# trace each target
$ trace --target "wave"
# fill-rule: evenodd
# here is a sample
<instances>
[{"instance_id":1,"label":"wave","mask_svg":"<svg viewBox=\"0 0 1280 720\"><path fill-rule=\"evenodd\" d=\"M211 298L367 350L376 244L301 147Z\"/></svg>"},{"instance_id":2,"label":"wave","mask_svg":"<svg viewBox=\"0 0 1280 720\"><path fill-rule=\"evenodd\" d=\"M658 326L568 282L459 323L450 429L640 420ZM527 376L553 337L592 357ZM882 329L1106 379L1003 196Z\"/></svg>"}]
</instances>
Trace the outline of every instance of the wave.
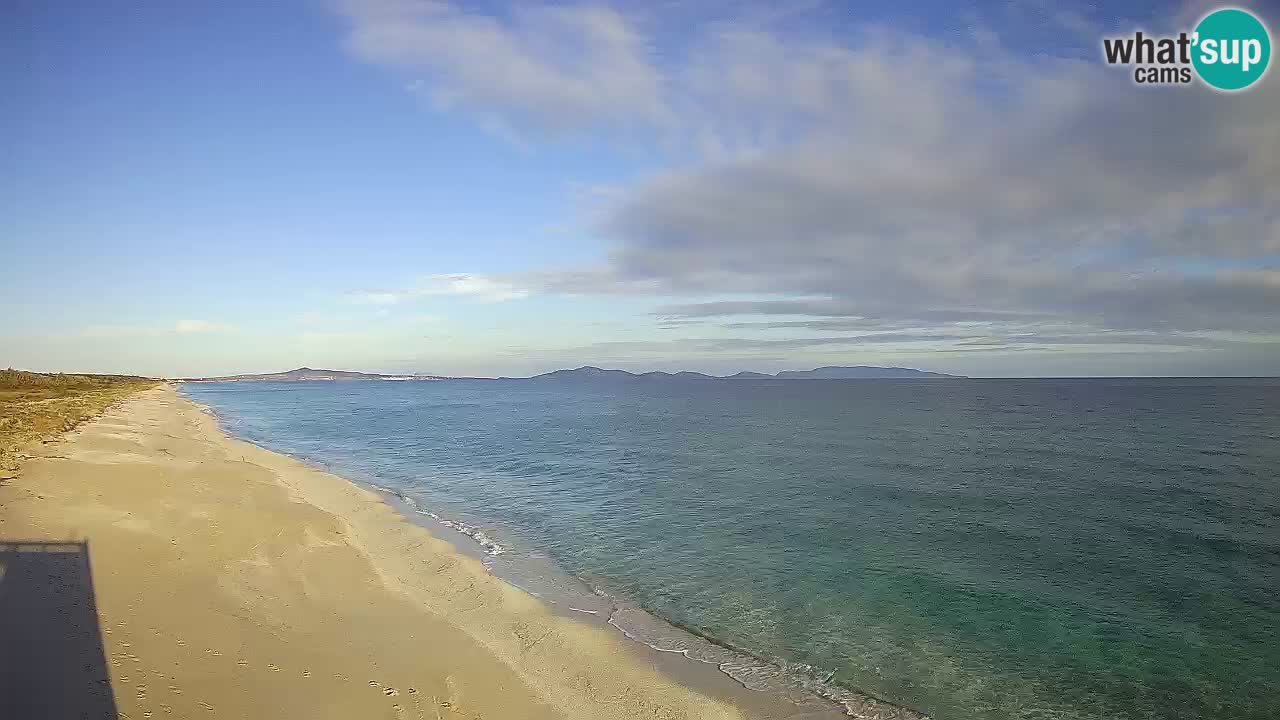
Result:
<instances>
[{"instance_id":1,"label":"wave","mask_svg":"<svg viewBox=\"0 0 1280 720\"><path fill-rule=\"evenodd\" d=\"M777 695L802 708L817 710L837 706L848 716L862 720L929 720L929 716L911 709L838 684L833 681L834 671L825 671L811 665L764 657L699 630L662 617L597 585L590 584L557 567L555 571L593 596L595 601L565 591L563 583L549 592L523 576L514 565L509 578L487 561L486 566L505 581L541 600L573 612L594 616L629 639L660 652L680 654L691 660L716 666L718 670L749 690ZM375 490L393 498L405 509L431 519L434 523L464 535L476 542L489 558L507 555L512 550L478 526L448 518L425 508L413 497L395 489L371 484ZM595 609L576 606L602 603Z\"/></svg>"},{"instance_id":2,"label":"wave","mask_svg":"<svg viewBox=\"0 0 1280 720\"><path fill-rule=\"evenodd\" d=\"M442 526L467 536L480 545L486 555L494 557L507 553L507 548L493 538L480 528L469 524L449 519L429 510L423 509L415 499L396 490L380 486L374 485L374 489L386 494L394 496L398 501L416 513L429 517L437 523Z\"/></svg>"},{"instance_id":3,"label":"wave","mask_svg":"<svg viewBox=\"0 0 1280 720\"><path fill-rule=\"evenodd\" d=\"M659 651L682 654L689 659L715 665L722 672L749 690L781 695L800 707L814 707L831 703L843 708L846 715L863 720L929 720L929 716L901 705L895 704L833 682L834 671L824 671L811 665L764 657L727 641L656 615L638 607L621 607L610 616L608 623L628 638Z\"/></svg>"}]
</instances>

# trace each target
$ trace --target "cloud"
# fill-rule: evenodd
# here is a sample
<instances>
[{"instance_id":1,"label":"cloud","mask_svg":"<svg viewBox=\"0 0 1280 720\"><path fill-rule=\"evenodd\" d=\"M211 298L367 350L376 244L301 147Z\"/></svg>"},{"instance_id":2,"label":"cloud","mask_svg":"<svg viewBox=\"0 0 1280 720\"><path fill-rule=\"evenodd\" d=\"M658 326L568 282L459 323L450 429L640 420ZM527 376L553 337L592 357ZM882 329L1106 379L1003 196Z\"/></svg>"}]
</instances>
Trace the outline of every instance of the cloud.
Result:
<instances>
[{"instance_id":1,"label":"cloud","mask_svg":"<svg viewBox=\"0 0 1280 720\"><path fill-rule=\"evenodd\" d=\"M479 275L461 274L433 275L427 276L419 287L420 293L431 295L457 295L468 296L490 301L499 301L524 298L528 292L500 279Z\"/></svg>"},{"instance_id":2,"label":"cloud","mask_svg":"<svg viewBox=\"0 0 1280 720\"><path fill-rule=\"evenodd\" d=\"M606 350L660 354L682 353L711 354L725 352L799 350L837 346L846 347L877 345L891 345L955 340L951 335L931 333L875 333L877 334L773 339L737 337L725 338L685 338L663 341L607 341L595 343L584 349L593 350Z\"/></svg>"},{"instance_id":3,"label":"cloud","mask_svg":"<svg viewBox=\"0 0 1280 720\"><path fill-rule=\"evenodd\" d=\"M1122 332L1126 343L1189 346L1188 333L1216 330L1264 342L1280 331L1280 141L1280 82L1273 77L1248 92L1226 96L1199 86L1139 87L1124 69L1105 67L1098 59L1096 14L1061 13L1045 2L1001 19L1072 39L1035 56L1009 49L1014 36L976 18L968 35L927 36L871 25L842 33L784 32L763 23L721 21L676 34L652 16L640 21L609 9L575 7L519 9L502 19L485 18L438 4L346 3L352 51L365 60L421 75L438 99L533 134L643 123L684 150L680 165L597 192L583 224L610 248L603 264L527 275L512 284L554 293L680 296L696 300L656 310L663 324L728 315L791 315L768 326L735 327L760 333L822 331L949 333L973 323L986 323L998 338L1038 333L1063 345ZM1193 23L1203 3L1192 2L1179 15L1147 24ZM402 292L370 297L398 303Z\"/></svg>"},{"instance_id":4,"label":"cloud","mask_svg":"<svg viewBox=\"0 0 1280 720\"><path fill-rule=\"evenodd\" d=\"M226 324L197 319L184 319L177 322L173 329L176 333L185 334L205 333L218 332L226 332L235 329L231 326Z\"/></svg>"},{"instance_id":5,"label":"cloud","mask_svg":"<svg viewBox=\"0 0 1280 720\"><path fill-rule=\"evenodd\" d=\"M659 122L668 114L662 99L661 77L650 60L645 40L617 10L595 6L516 6L502 19L466 11L446 3L408 0L346 0L336 5L349 24L346 46L356 58L404 73L417 87L424 87L438 108L460 107L481 114L483 123L508 132L514 124L531 124L540 131L562 132L604 122Z\"/></svg>"},{"instance_id":6,"label":"cloud","mask_svg":"<svg viewBox=\"0 0 1280 720\"><path fill-rule=\"evenodd\" d=\"M394 290L354 291L346 294L348 300L357 304L385 306L399 304L433 296L461 296L487 302L499 302L527 297L530 291L504 279L482 275L465 273L423 275L412 287Z\"/></svg>"},{"instance_id":7,"label":"cloud","mask_svg":"<svg viewBox=\"0 0 1280 720\"><path fill-rule=\"evenodd\" d=\"M666 293L757 296L755 301L716 302L665 315L777 314L878 320L884 328L922 320L937 328L959 322L1037 319L1075 325L1084 332L1102 328L1164 331L1218 328L1263 332L1280 331L1280 295L1277 291L1280 143L1271 119L1280 111L1280 83L1229 99L1199 88L1135 88L1123 74L1080 61L997 57L915 36L883 33L853 47L811 46L784 53L781 41L768 36L736 37L718 50L706 88L719 88L736 115L790 117L794 137L757 152L672 170L629 186L595 219L594 230L614 243L608 267L594 276L615 278L620 287L661 286ZM1221 270L1225 258L1239 267Z\"/></svg>"},{"instance_id":8,"label":"cloud","mask_svg":"<svg viewBox=\"0 0 1280 720\"><path fill-rule=\"evenodd\" d=\"M377 291L354 291L347 294L347 298L351 301L358 304L379 305L391 305L396 304L412 296L405 292Z\"/></svg>"},{"instance_id":9,"label":"cloud","mask_svg":"<svg viewBox=\"0 0 1280 720\"><path fill-rule=\"evenodd\" d=\"M575 349L576 353L665 357L727 354L746 355L780 353L793 356L797 353L844 351L871 351L879 353L948 352L975 352L1035 350L1050 351L1131 352L1137 349L1183 352L1230 348L1280 349L1280 333L1266 337L1244 336L1215 336L1192 333L1087 331L1065 325L1056 333L1040 328L1018 330L1010 328L953 328L945 331L915 330L782 338L750 337L680 338L668 340L604 341Z\"/></svg>"},{"instance_id":10,"label":"cloud","mask_svg":"<svg viewBox=\"0 0 1280 720\"><path fill-rule=\"evenodd\" d=\"M178 334L184 335L234 332L237 328L228 324L198 319L182 319L169 326L114 324L100 324L88 326L80 332L83 337L100 339L113 338L128 338L161 337Z\"/></svg>"}]
</instances>

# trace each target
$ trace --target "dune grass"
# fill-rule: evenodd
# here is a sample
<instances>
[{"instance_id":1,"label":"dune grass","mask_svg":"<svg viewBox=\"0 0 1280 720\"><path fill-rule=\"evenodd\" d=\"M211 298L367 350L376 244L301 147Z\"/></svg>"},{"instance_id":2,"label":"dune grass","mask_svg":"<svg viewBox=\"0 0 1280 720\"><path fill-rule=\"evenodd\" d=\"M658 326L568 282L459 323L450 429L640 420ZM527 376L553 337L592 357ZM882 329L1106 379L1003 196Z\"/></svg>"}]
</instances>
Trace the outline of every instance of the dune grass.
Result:
<instances>
[{"instance_id":1,"label":"dune grass","mask_svg":"<svg viewBox=\"0 0 1280 720\"><path fill-rule=\"evenodd\" d=\"M45 440L72 429L81 422L97 415L110 405L136 392L156 385L157 381L135 376L105 375L46 374L8 369L0 371L0 478L10 475L17 465L19 449L30 442Z\"/></svg>"}]
</instances>

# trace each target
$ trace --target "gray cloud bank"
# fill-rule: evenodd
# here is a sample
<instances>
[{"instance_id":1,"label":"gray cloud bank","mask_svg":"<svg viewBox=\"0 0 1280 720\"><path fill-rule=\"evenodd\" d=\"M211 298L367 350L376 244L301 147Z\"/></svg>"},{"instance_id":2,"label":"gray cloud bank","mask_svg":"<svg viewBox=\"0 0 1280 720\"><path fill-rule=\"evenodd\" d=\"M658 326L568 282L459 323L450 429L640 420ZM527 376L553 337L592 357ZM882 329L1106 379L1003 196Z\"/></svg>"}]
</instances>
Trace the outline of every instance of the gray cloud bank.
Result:
<instances>
[{"instance_id":1,"label":"gray cloud bank","mask_svg":"<svg viewBox=\"0 0 1280 720\"><path fill-rule=\"evenodd\" d=\"M871 27L843 40L801 37L762 26L722 22L695 32L682 51L658 56L657 21L607 9L564 7L522 10L504 21L470 15L447 6L388 1L345 4L353 28L348 42L358 56L424 78L442 100L515 127L557 132L645 125L659 142L682 147L680 166L609 192L584 222L611 247L603 267L524 278L554 292L705 296L707 300L658 308L663 319L715 322L758 333L760 349L780 348L767 333L790 332L796 348L839 342L806 332L895 333L905 341L983 346L1146 345L1229 352L1241 345L1280 348L1280 83L1274 72L1248 93L1220 94L1199 86L1140 87L1121 69L1104 67L1099 60L1011 53L990 30L941 39ZM1088 35L1087 19L1072 15L1070 32Z\"/></svg>"}]
</instances>

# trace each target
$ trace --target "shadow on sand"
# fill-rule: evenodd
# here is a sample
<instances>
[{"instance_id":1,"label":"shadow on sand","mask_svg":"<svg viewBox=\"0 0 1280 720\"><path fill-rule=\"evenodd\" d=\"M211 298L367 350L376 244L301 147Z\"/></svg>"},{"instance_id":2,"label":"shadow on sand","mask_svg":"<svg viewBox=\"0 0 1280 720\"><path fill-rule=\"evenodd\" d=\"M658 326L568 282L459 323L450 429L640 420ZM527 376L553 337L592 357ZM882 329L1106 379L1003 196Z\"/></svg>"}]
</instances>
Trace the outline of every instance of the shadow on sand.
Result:
<instances>
[{"instance_id":1,"label":"shadow on sand","mask_svg":"<svg viewBox=\"0 0 1280 720\"><path fill-rule=\"evenodd\" d=\"M10 541L0 539L0 715L16 719L71 718L117 718L116 709L109 680L95 600L87 542Z\"/></svg>"}]
</instances>

